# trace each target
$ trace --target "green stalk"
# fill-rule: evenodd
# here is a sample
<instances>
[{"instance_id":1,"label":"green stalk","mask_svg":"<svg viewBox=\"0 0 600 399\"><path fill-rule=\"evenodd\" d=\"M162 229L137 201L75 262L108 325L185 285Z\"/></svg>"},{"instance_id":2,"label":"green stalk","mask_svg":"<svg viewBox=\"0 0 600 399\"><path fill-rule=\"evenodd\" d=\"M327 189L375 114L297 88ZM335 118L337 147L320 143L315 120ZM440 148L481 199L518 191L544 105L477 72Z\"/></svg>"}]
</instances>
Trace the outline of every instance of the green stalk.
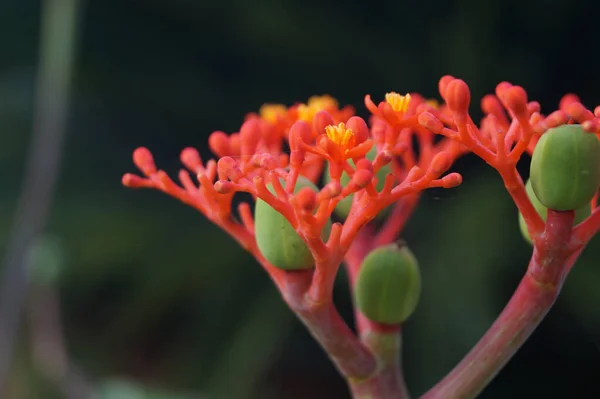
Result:
<instances>
[{"instance_id":1,"label":"green stalk","mask_svg":"<svg viewBox=\"0 0 600 399\"><path fill-rule=\"evenodd\" d=\"M32 140L28 154L26 173L6 252L3 259L3 276L0 291L0 392L4 392L10 367L15 340L19 329L24 301L27 294L29 261L28 255L32 245L43 232L50 210L56 181L58 177L62 148L65 135L68 106L68 98L74 58L79 0L45 0L43 4L41 29L40 56L36 90Z\"/></svg>"}]
</instances>

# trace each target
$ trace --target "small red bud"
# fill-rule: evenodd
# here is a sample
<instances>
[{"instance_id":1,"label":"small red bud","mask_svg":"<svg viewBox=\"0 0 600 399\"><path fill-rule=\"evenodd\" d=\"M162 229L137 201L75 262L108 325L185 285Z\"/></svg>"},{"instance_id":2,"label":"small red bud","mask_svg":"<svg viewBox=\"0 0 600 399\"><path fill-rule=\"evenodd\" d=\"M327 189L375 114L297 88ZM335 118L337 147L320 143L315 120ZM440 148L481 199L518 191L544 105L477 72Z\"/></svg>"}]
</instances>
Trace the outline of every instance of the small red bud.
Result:
<instances>
[{"instance_id":1,"label":"small red bud","mask_svg":"<svg viewBox=\"0 0 600 399\"><path fill-rule=\"evenodd\" d=\"M450 75L446 75L441 78L438 84L438 88L441 95L441 96L445 98L446 94L446 89L449 83L455 79L454 77Z\"/></svg>"},{"instance_id":2,"label":"small red bud","mask_svg":"<svg viewBox=\"0 0 600 399\"><path fill-rule=\"evenodd\" d=\"M311 128L309 124L303 121L297 121L291 126L289 133L289 137L290 145L292 150L297 150L301 148L301 143L305 143L309 144L312 140L312 133Z\"/></svg>"},{"instance_id":3,"label":"small red bud","mask_svg":"<svg viewBox=\"0 0 600 399\"><path fill-rule=\"evenodd\" d=\"M445 128L442 122L430 112L424 112L419 115L418 120L421 125L429 130L434 133L439 133Z\"/></svg>"},{"instance_id":4,"label":"small red bud","mask_svg":"<svg viewBox=\"0 0 600 399\"><path fill-rule=\"evenodd\" d=\"M139 147L134 151L133 156L133 161L136 166L147 176L156 173L157 170L151 152L147 148L143 147Z\"/></svg>"},{"instance_id":5,"label":"small red bud","mask_svg":"<svg viewBox=\"0 0 600 399\"><path fill-rule=\"evenodd\" d=\"M238 164L233 158L229 157L224 157L218 160L218 167L219 171L233 181L236 181L244 176L238 166Z\"/></svg>"},{"instance_id":6,"label":"small red bud","mask_svg":"<svg viewBox=\"0 0 600 399\"><path fill-rule=\"evenodd\" d=\"M298 192L295 197L298 204L302 209L308 212L312 212L316 205L317 200L315 191L309 187L302 187Z\"/></svg>"},{"instance_id":7,"label":"small red bud","mask_svg":"<svg viewBox=\"0 0 600 399\"><path fill-rule=\"evenodd\" d=\"M226 133L220 131L216 131L211 133L208 139L209 148L216 156L220 157L232 155L231 151L230 140Z\"/></svg>"},{"instance_id":8,"label":"small red bud","mask_svg":"<svg viewBox=\"0 0 600 399\"><path fill-rule=\"evenodd\" d=\"M501 104L496 96L489 94L484 96L481 101L481 105L482 111L486 114L500 115L504 112Z\"/></svg>"},{"instance_id":9,"label":"small red bud","mask_svg":"<svg viewBox=\"0 0 600 399\"><path fill-rule=\"evenodd\" d=\"M532 101L527 104L527 109L530 114L540 112L541 108L541 105L536 101Z\"/></svg>"},{"instance_id":10,"label":"small red bud","mask_svg":"<svg viewBox=\"0 0 600 399\"><path fill-rule=\"evenodd\" d=\"M423 177L424 177L425 174L422 169L417 166L413 166L409 171L406 177L407 182L408 181L416 181Z\"/></svg>"},{"instance_id":11,"label":"small red bud","mask_svg":"<svg viewBox=\"0 0 600 399\"><path fill-rule=\"evenodd\" d=\"M591 119L593 120L584 121L586 122L582 123L582 128L586 131L591 133L595 133L600 132L600 120L596 119Z\"/></svg>"},{"instance_id":12,"label":"small red bud","mask_svg":"<svg viewBox=\"0 0 600 399\"><path fill-rule=\"evenodd\" d=\"M180 158L181 162L190 170L197 171L202 169L202 162L199 154L197 150L190 147L188 147L181 151Z\"/></svg>"},{"instance_id":13,"label":"small red bud","mask_svg":"<svg viewBox=\"0 0 600 399\"><path fill-rule=\"evenodd\" d=\"M325 129L327 126L334 125L334 121L330 114L326 111L322 110L315 114L313 121L313 129L317 136L325 134Z\"/></svg>"},{"instance_id":14,"label":"small red bud","mask_svg":"<svg viewBox=\"0 0 600 399\"><path fill-rule=\"evenodd\" d=\"M567 106L566 110L569 115L576 120L582 122L591 119L594 115L589 111L579 102L572 102Z\"/></svg>"},{"instance_id":15,"label":"small red bud","mask_svg":"<svg viewBox=\"0 0 600 399\"><path fill-rule=\"evenodd\" d=\"M146 187L148 181L145 179L139 176L129 173L128 173L123 176L122 180L122 184L127 187L132 188L139 188Z\"/></svg>"},{"instance_id":16,"label":"small red bud","mask_svg":"<svg viewBox=\"0 0 600 399\"><path fill-rule=\"evenodd\" d=\"M470 101L470 91L466 83L462 80L459 79L455 79L449 83L446 88L446 94L445 98L446 102L451 110L456 113L463 114L467 113Z\"/></svg>"},{"instance_id":17,"label":"small red bud","mask_svg":"<svg viewBox=\"0 0 600 399\"><path fill-rule=\"evenodd\" d=\"M525 91L522 87L518 86L513 86L506 90L505 96L505 100L508 108L512 110L516 115L523 115L527 113L527 95Z\"/></svg>"},{"instance_id":18,"label":"small red bud","mask_svg":"<svg viewBox=\"0 0 600 399\"><path fill-rule=\"evenodd\" d=\"M243 123L240 130L241 150L242 155L250 155L254 153L259 142L261 138L260 122L258 118L252 118Z\"/></svg>"},{"instance_id":19,"label":"small red bud","mask_svg":"<svg viewBox=\"0 0 600 399\"><path fill-rule=\"evenodd\" d=\"M444 188L452 188L457 186L461 184L462 182L462 176L458 173L454 172L449 174L445 176L441 179L443 189Z\"/></svg>"},{"instance_id":20,"label":"small red bud","mask_svg":"<svg viewBox=\"0 0 600 399\"><path fill-rule=\"evenodd\" d=\"M579 103L580 101L579 97L577 95L573 94L565 94L561 99L559 105L559 109L562 110L566 111L570 104L575 103Z\"/></svg>"},{"instance_id":21,"label":"small red bud","mask_svg":"<svg viewBox=\"0 0 600 399\"><path fill-rule=\"evenodd\" d=\"M356 116L349 118L346 124L346 128L351 129L354 134L355 140L355 145L362 143L369 137L369 130L365 121L359 117Z\"/></svg>"},{"instance_id":22,"label":"small red bud","mask_svg":"<svg viewBox=\"0 0 600 399\"><path fill-rule=\"evenodd\" d=\"M257 160L259 165L267 170L273 170L277 168L279 163L277 159L272 155L267 153L260 155Z\"/></svg>"},{"instance_id":23,"label":"small red bud","mask_svg":"<svg viewBox=\"0 0 600 399\"><path fill-rule=\"evenodd\" d=\"M430 165L430 171L434 174L438 176L446 171L451 167L452 163L452 159L450 155L446 152L441 152L436 154L432 161Z\"/></svg>"},{"instance_id":24,"label":"small red bud","mask_svg":"<svg viewBox=\"0 0 600 399\"><path fill-rule=\"evenodd\" d=\"M230 193L234 191L234 186L231 182L224 180L220 180L216 182L215 181L214 187L215 191L221 194L226 194Z\"/></svg>"},{"instance_id":25,"label":"small red bud","mask_svg":"<svg viewBox=\"0 0 600 399\"><path fill-rule=\"evenodd\" d=\"M239 155L241 152L241 143L240 134L238 133L234 133L230 135L229 136L229 143L231 154L229 155Z\"/></svg>"},{"instance_id":26,"label":"small red bud","mask_svg":"<svg viewBox=\"0 0 600 399\"><path fill-rule=\"evenodd\" d=\"M496 86L496 88L495 93L498 98L503 99L506 92L509 89L513 86L511 83L505 81L500 83Z\"/></svg>"},{"instance_id":27,"label":"small red bud","mask_svg":"<svg viewBox=\"0 0 600 399\"><path fill-rule=\"evenodd\" d=\"M352 177L352 180L358 187L363 188L369 184L372 180L373 178L373 174L372 172L368 170L363 169L361 170L357 170Z\"/></svg>"}]
</instances>

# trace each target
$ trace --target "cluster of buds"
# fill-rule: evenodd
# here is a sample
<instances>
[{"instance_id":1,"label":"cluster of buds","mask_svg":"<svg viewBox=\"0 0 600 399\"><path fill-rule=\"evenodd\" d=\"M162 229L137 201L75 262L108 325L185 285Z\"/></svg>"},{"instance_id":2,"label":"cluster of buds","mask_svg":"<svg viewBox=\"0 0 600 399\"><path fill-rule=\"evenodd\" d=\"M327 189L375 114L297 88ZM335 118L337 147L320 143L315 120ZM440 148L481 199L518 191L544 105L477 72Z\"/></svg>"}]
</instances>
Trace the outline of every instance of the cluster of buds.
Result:
<instances>
[{"instance_id":1,"label":"cluster of buds","mask_svg":"<svg viewBox=\"0 0 600 399\"><path fill-rule=\"evenodd\" d=\"M559 211L577 211L575 220L580 226L573 230L571 244L575 246L585 245L599 229L598 221L599 215L589 216L596 209L600 175L600 106L593 112L585 108L574 94L565 95L560 102L559 109L547 115L542 115L539 102L529 101L523 88L503 82L497 86L495 95L486 95L480 103L485 115L478 128L468 114L470 95L469 87L461 80L446 76L440 80L440 89L446 99L452 114L453 129L444 119L427 111L419 115L419 122L431 131L459 141L499 172L520 213L521 223L527 240L541 238L548 209ZM531 181L524 185L515 167L525 152L532 157L530 172Z\"/></svg>"},{"instance_id":2,"label":"cluster of buds","mask_svg":"<svg viewBox=\"0 0 600 399\"><path fill-rule=\"evenodd\" d=\"M401 324L415 309L420 291L420 276L415 258L405 245L395 243L424 190L435 187L452 188L462 183L461 175L447 172L457 158L472 152L498 171L519 211L522 232L536 249L530 268L535 268L539 282L561 285L551 276L565 276L563 264L570 264L600 227L600 213L596 206L600 177L600 107L588 111L573 94L563 97L558 110L544 116L537 102L529 101L523 88L504 82L480 102L485 116L478 125L469 117L470 90L464 81L447 75L439 81L441 104L415 93L403 95L390 91L378 105L367 94L364 104L371 114L367 121L355 115L352 107L340 108L334 97L314 96L305 103L289 107L279 104L266 104L256 113L249 113L238 132L229 134L219 131L211 133L207 144L218 159L203 162L195 148L185 148L180 155L183 165L178 184L156 167L149 149L141 147L134 151L133 160L143 176L125 174L122 184L135 188L156 188L199 210L211 221L226 231L259 261L271 277L292 309L298 314L348 379L367 379L382 371L377 362L379 345L373 343L372 334L398 334ZM345 263L355 295L358 339L340 318L332 304L333 284L341 264ZM525 152L533 157L530 183L524 184L515 167ZM564 260L553 273L538 270L545 257ZM244 201L232 210L235 193L250 193L256 206ZM363 389L361 384L353 392Z\"/></svg>"}]
</instances>

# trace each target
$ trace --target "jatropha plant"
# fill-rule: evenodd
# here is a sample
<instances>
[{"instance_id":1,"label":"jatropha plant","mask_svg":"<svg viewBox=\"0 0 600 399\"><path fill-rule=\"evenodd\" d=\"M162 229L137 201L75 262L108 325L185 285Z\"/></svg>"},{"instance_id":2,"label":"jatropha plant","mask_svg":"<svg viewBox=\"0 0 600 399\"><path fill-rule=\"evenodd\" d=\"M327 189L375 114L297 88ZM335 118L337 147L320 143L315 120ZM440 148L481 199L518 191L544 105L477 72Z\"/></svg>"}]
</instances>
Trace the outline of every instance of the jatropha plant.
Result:
<instances>
[{"instance_id":1,"label":"jatropha plant","mask_svg":"<svg viewBox=\"0 0 600 399\"><path fill-rule=\"evenodd\" d=\"M180 158L187 169L179 171L180 186L156 167L149 149L136 148L132 160L145 177L125 173L122 183L131 188L156 188L195 208L230 235L262 265L289 306L323 348L347 382L353 398L408 398L400 361L402 323L415 311L422 288L418 262L400 235L424 190L435 187L452 188L462 183L461 175L447 172L456 159L472 152L498 171L518 210L522 234L533 246L532 257L522 279L503 311L477 344L451 372L421 397L429 399L470 398L477 396L524 343L554 303L569 272L581 252L600 227L600 210L597 204L600 176L600 106L593 112L585 108L574 94L564 95L557 110L544 116L537 102L529 100L524 89L504 81L480 101L484 117L478 125L469 116L470 90L465 81L446 75L438 82L442 103L412 93L403 95L391 91L377 106L367 94L365 104L371 115L368 122L354 115L352 107L342 107L330 96L314 96L307 103L290 106L265 104L258 113L248 114L238 133L228 134L218 131L209 135L209 148L219 159L203 162L195 149L185 147ZM356 329L350 328L340 316L332 301L333 284L341 264L345 266L354 298ZM531 158L529 182L524 183L515 166L526 152ZM256 206L242 201L234 214L231 201L238 192L250 193Z\"/></svg>"}]
</instances>

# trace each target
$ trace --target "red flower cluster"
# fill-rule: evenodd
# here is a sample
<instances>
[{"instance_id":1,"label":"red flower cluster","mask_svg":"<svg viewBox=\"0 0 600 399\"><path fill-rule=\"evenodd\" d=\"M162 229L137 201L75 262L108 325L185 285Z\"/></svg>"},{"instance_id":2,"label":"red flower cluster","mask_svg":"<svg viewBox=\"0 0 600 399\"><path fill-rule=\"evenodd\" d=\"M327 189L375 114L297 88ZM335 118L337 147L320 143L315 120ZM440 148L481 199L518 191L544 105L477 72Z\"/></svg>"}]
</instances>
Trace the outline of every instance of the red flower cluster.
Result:
<instances>
[{"instance_id":1,"label":"red flower cluster","mask_svg":"<svg viewBox=\"0 0 600 399\"><path fill-rule=\"evenodd\" d=\"M385 94L385 100L376 105L367 94L365 104L372 115L368 124L349 107L340 108L337 101L329 96L314 96L305 103L288 107L278 104L266 104L256 113L248 114L239 132L228 134L218 131L209 136L209 147L218 159L203 163L196 149L185 148L180 159L187 169L179 171L180 186L155 166L150 151L142 147L134 152L134 162L145 177L126 173L122 180L126 186L158 189L197 209L213 222L225 230L260 260L261 256L254 241L254 224L250 203L241 203L238 208L239 220L232 216L232 200L235 192L246 192L265 201L284 216L306 241L314 255L318 267L319 263L339 264L361 229L390 204L401 204L389 222L393 226L383 226L377 245L392 241L412 211L419 193L430 187L453 187L461 183L460 175L452 173L442 177L456 159L467 152L472 152L497 169L534 235L540 235L545 226L527 198L515 166L524 152L531 154L539 137L550 128L567 123L579 122L588 130L600 133L600 119L582 105L574 95L565 95L558 110L545 116L540 113L540 104L528 101L524 89L506 82L498 84L495 95L486 95L480 103L485 115L479 126L469 117L470 90L464 81L446 75L440 80L439 89L444 102L440 105L415 93L403 95L393 92ZM350 214L343 223L335 223L327 243L320 240L320 234L338 202L355 193ZM298 176L303 175L318 185L325 163L329 163L330 180L317 193L307 188L293 194ZM383 190L376 190L377 172L389 163L393 172L386 176ZM597 229L597 223L587 223L587 227L579 233L584 240ZM378 153L372 161L364 157L374 145ZM350 183L343 186L339 181L344 171L350 176ZM279 271L265 265L276 279ZM328 275L335 274L336 270L320 270ZM194 183L188 172L194 173L198 183ZM274 194L267 189L268 184L274 186ZM416 138L418 149L411 145ZM600 106L594 112L600 116ZM443 136L441 141L435 135Z\"/></svg>"}]
</instances>

